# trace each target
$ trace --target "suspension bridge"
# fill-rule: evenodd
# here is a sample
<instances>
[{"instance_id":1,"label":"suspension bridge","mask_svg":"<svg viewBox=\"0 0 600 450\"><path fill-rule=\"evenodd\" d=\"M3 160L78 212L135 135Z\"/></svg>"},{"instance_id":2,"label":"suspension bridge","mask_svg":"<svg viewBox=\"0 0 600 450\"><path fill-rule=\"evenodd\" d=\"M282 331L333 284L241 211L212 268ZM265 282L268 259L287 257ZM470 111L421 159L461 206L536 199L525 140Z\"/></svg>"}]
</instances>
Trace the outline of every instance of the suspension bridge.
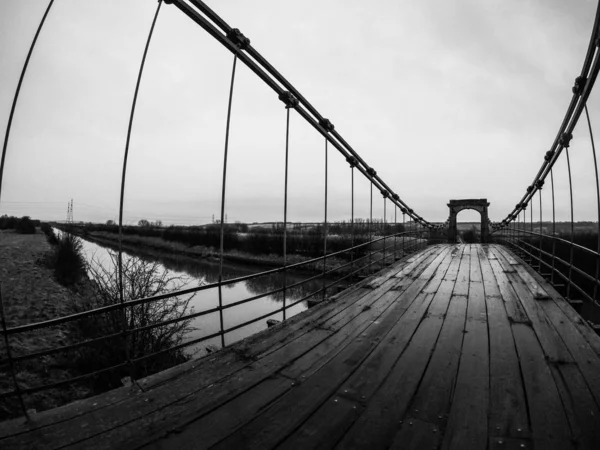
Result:
<instances>
[{"instance_id":1,"label":"suspension bridge","mask_svg":"<svg viewBox=\"0 0 600 450\"><path fill-rule=\"evenodd\" d=\"M0 394L0 401L12 401L21 406L22 417L0 423L0 448L159 448L289 448L600 449L600 339L598 335L598 286L600 282L600 192L591 120L587 105L600 69L600 13L598 9L580 74L575 79L565 117L529 187L502 221L490 222L487 199L451 199L446 223L431 223L411 208L294 86L251 46L250 40L199 0L160 0L156 6L139 71L126 139L120 195L119 235L121 243L128 153L136 102L154 27L162 7L176 8L233 54L221 187L220 274L217 282L148 298L126 298L123 291L122 247L118 251L120 298L113 304L41 322L9 326L1 297L4 350L0 364L14 386ZM248 66L273 92L285 107L285 180L282 225L283 267L228 280L223 274L228 147L235 76L238 61ZM325 181L322 257L288 264L288 162L291 113L301 116L324 141ZM216 306L173 319L173 323L210 315L218 325L218 331L183 341L166 351L144 354L133 352L133 343L141 333L171 324L162 322L129 327L127 318L138 308L201 290L215 294ZM18 375L22 364L44 364L44 357L102 346L123 346L122 362L50 384L23 385ZM598 218L593 244L576 242L572 178L569 150L574 132L588 137L589 159L593 161ZM332 148L343 156L351 171L351 245L342 251L328 252L328 152ZM108 317L122 319L120 332L27 354L14 347L20 337L84 321ZM92 381L111 372L123 376L124 386L44 412L34 412L27 405L35 396L56 389ZM220 348L205 356L144 377L137 376L140 367L168 352L216 340ZM223 301L223 289L240 282L284 273L284 284L261 294L232 302ZM366 241L359 241L354 228L354 174L368 179L371 214ZM470 208L481 213L481 244L457 243L457 213ZM556 220L555 177L566 176L570 189L570 232L559 234ZM280 295L281 307L234 325L227 315L268 295ZM54 2L50 1L33 41L16 90L4 142L0 172L0 194L12 120L30 58ZM402 230L372 227L373 192L387 208L402 214ZM300 298L288 298L294 286L327 277L337 278ZM303 281L288 285L285 274L308 265L323 269ZM264 330L234 343L233 332L259 322ZM290 309L306 301L312 307L292 316ZM554 166L561 158L567 162L567 174L559 174ZM551 192L551 206L544 209L542 188ZM333 260L340 264L332 269L325 264Z\"/></svg>"}]
</instances>

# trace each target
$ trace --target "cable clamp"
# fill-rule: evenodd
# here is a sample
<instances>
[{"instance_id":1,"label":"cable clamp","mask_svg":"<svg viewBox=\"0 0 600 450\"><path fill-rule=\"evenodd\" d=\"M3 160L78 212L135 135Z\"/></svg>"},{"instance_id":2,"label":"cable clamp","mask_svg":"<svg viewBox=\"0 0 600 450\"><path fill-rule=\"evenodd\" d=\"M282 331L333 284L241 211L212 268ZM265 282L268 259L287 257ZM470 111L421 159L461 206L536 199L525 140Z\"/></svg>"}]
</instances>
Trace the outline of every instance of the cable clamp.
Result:
<instances>
[{"instance_id":1,"label":"cable clamp","mask_svg":"<svg viewBox=\"0 0 600 450\"><path fill-rule=\"evenodd\" d=\"M562 147L569 148L571 139L573 137L571 133L566 133L566 132L561 135L560 140L559 142Z\"/></svg>"},{"instance_id":2,"label":"cable clamp","mask_svg":"<svg viewBox=\"0 0 600 450\"><path fill-rule=\"evenodd\" d=\"M278 97L286 106L286 108L295 108L299 103L298 99L290 92L289 91L285 91L281 93L280 93Z\"/></svg>"},{"instance_id":3,"label":"cable clamp","mask_svg":"<svg viewBox=\"0 0 600 450\"><path fill-rule=\"evenodd\" d=\"M389 194L390 193L386 190L382 190L383 191L380 191L382 196L384 197L382 198L387 198Z\"/></svg>"},{"instance_id":4,"label":"cable clamp","mask_svg":"<svg viewBox=\"0 0 600 450\"><path fill-rule=\"evenodd\" d=\"M531 185L527 187L527 193L531 193L534 188L534 187L535 186Z\"/></svg>"},{"instance_id":5,"label":"cable clamp","mask_svg":"<svg viewBox=\"0 0 600 450\"><path fill-rule=\"evenodd\" d=\"M349 164L351 168L353 168L357 166L357 162L356 158L352 156L348 156L346 159L346 160Z\"/></svg>"},{"instance_id":6,"label":"cable clamp","mask_svg":"<svg viewBox=\"0 0 600 450\"><path fill-rule=\"evenodd\" d=\"M372 177L374 177L376 175L376 171L371 167L368 167L366 170L367 174L371 176Z\"/></svg>"},{"instance_id":7,"label":"cable clamp","mask_svg":"<svg viewBox=\"0 0 600 450\"><path fill-rule=\"evenodd\" d=\"M329 133L333 131L334 130L334 126L328 119L324 118L323 118L319 120L319 125Z\"/></svg>"},{"instance_id":8,"label":"cable clamp","mask_svg":"<svg viewBox=\"0 0 600 450\"><path fill-rule=\"evenodd\" d=\"M540 190L541 190L544 184L544 180L538 180L536 183L536 188Z\"/></svg>"},{"instance_id":9,"label":"cable clamp","mask_svg":"<svg viewBox=\"0 0 600 450\"><path fill-rule=\"evenodd\" d=\"M548 162L551 160L554 154L555 153L551 150L550 150L548 151L547 151L544 157L544 160Z\"/></svg>"},{"instance_id":10,"label":"cable clamp","mask_svg":"<svg viewBox=\"0 0 600 450\"><path fill-rule=\"evenodd\" d=\"M399 201L399 195L395 193L391 195L393 196L392 197L395 201Z\"/></svg>"},{"instance_id":11,"label":"cable clamp","mask_svg":"<svg viewBox=\"0 0 600 450\"><path fill-rule=\"evenodd\" d=\"M227 33L227 38L235 45L242 50L246 49L250 44L250 39L244 36L242 32L236 28L232 28Z\"/></svg>"},{"instance_id":12,"label":"cable clamp","mask_svg":"<svg viewBox=\"0 0 600 450\"><path fill-rule=\"evenodd\" d=\"M573 94L577 95L581 95L583 93L587 79L583 76L578 76L575 80L574 85L572 89Z\"/></svg>"}]
</instances>

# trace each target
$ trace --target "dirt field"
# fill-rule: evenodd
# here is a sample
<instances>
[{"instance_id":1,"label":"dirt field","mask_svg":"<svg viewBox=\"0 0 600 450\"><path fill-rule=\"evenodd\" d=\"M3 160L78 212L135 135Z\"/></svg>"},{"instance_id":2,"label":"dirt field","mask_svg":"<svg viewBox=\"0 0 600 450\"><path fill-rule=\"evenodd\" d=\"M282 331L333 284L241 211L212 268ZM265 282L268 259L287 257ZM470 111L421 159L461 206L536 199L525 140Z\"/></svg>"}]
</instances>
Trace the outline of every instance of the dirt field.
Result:
<instances>
[{"instance_id":1,"label":"dirt field","mask_svg":"<svg viewBox=\"0 0 600 450\"><path fill-rule=\"evenodd\" d=\"M39 231L34 235L22 235L4 229L0 234L0 279L4 309L8 327L41 321L71 313L73 303L79 300L79 295L55 282L51 269L45 267L41 262L43 256L51 249L43 234ZM66 358L69 356L51 355L18 363L16 367L18 383L21 389L59 381L70 375ZM13 356L24 354L64 345L71 343L69 329L65 326L59 326L10 337L10 346ZM69 388L68 389L44 391L26 397L26 408L40 411L66 403L86 394L80 390ZM21 414L21 408L17 398L0 399L0 421ZM14 384L7 364L0 364L0 392L14 389ZM0 341L0 359L7 356L3 337Z\"/></svg>"}]
</instances>

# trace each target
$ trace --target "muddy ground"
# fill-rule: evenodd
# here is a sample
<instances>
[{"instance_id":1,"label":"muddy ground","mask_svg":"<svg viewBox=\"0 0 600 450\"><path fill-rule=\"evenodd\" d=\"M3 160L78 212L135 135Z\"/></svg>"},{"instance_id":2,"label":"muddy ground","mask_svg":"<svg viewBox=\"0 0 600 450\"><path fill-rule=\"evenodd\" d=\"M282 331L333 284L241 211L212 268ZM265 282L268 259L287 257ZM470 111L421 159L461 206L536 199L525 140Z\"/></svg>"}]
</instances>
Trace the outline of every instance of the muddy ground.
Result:
<instances>
[{"instance_id":1,"label":"muddy ground","mask_svg":"<svg viewBox=\"0 0 600 450\"><path fill-rule=\"evenodd\" d=\"M11 230L1 230L0 235L0 279L5 315L8 328L49 319L70 314L74 311L74 304L83 300L79 294L61 285L54 280L53 271L44 265L44 258L51 249L43 233L39 229L35 235L18 234ZM16 363L15 370L19 387L22 389L57 382L75 375L69 356L57 354ZM13 356L27 354L72 343L72 331L66 324L9 336L10 349ZM27 409L44 410L64 404L86 395L87 389L76 386L49 390L24 396ZM17 397L0 398L0 421L23 414ZM8 363L0 363L0 393L15 389ZM5 359L7 355L4 336L0 340L0 359Z\"/></svg>"}]
</instances>

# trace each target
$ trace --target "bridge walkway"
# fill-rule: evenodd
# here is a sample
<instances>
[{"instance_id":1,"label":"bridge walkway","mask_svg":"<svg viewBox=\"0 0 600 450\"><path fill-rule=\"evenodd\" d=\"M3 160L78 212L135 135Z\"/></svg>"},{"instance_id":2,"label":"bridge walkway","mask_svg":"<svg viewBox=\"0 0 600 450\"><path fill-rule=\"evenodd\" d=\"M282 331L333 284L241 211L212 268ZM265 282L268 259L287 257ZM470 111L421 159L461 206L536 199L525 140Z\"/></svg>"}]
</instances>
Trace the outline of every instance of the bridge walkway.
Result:
<instances>
[{"instance_id":1,"label":"bridge walkway","mask_svg":"<svg viewBox=\"0 0 600 450\"><path fill-rule=\"evenodd\" d=\"M503 246L458 244L432 246L345 291L340 296L272 328L200 360L192 361L141 381L144 393L131 386L33 416L29 424L21 420L0 424L0 448L170 449L203 448L286 448L501 449L520 448L555 449L600 449L600 339L551 286Z\"/></svg>"}]
</instances>

